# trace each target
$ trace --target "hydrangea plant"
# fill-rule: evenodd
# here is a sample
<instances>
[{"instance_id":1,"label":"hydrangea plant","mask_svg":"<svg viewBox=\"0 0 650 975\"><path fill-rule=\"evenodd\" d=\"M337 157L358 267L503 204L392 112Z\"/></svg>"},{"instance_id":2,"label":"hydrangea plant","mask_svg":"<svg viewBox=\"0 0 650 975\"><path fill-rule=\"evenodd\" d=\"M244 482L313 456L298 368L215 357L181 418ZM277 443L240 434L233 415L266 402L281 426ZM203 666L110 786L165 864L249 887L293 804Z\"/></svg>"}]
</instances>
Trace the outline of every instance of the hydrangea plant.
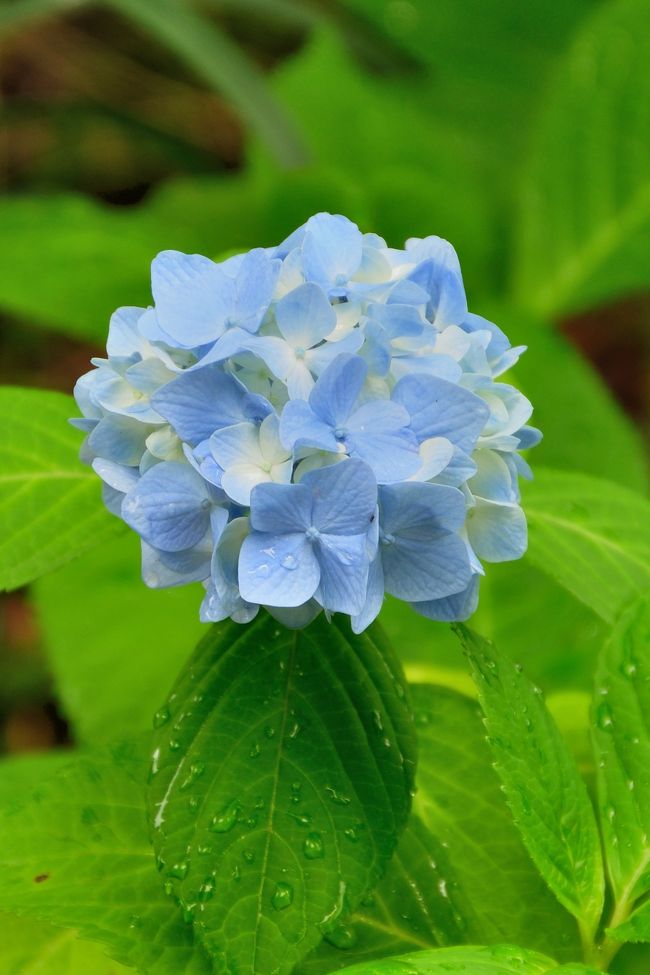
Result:
<instances>
[{"instance_id":1,"label":"hydrangea plant","mask_svg":"<svg viewBox=\"0 0 650 975\"><path fill-rule=\"evenodd\" d=\"M404 249L392 249L377 235L363 232L344 216L319 212L276 247L256 249L216 262L202 256L164 250L152 263L152 308L119 308L110 322L106 356L76 384L75 397L84 418L71 421L87 433L82 455L103 480L105 505L141 536L143 581L154 589L201 581L207 590L200 611L202 620L249 622L262 606L288 627L303 627L321 612L348 614L355 632L361 632L377 617L387 592L433 620L466 620L476 608L482 563L518 559L526 549L526 525L517 481L531 472L520 452L537 444L541 434L528 423L533 409L524 395L501 378L522 354L496 325L468 310L458 258L451 244L438 237L407 240Z\"/></svg>"}]
</instances>

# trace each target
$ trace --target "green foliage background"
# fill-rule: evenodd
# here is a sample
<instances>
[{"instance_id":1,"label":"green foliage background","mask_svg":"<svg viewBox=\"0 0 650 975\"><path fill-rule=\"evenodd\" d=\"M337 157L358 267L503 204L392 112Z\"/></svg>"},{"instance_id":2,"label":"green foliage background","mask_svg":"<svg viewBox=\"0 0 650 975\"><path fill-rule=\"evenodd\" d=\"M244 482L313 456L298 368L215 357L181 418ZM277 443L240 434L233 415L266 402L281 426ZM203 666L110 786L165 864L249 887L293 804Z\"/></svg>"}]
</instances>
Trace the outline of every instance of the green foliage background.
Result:
<instances>
[{"instance_id":1,"label":"green foliage background","mask_svg":"<svg viewBox=\"0 0 650 975\"><path fill-rule=\"evenodd\" d=\"M211 255L276 242L317 209L342 212L397 246L408 236L440 234L459 251L471 309L497 321L515 342L529 345L513 379L531 399L545 439L532 458L536 477L523 496L530 527L530 553L518 564L489 567L471 634L461 633L475 685L459 650L458 635L387 601L380 620L411 682L420 757L414 813L378 888L295 971L318 975L355 963L360 975L460 972L470 975L589 974L588 965L620 975L645 975L650 967L649 623L650 559L647 434L650 424L650 13L645 0L257 0L104 0L5 0L0 5L4 193L0 199L0 314L2 454L0 461L0 588L8 590L1 617L0 700L5 757L0 768L4 844L0 862L1 975L144 972L207 975L212 966L152 869L141 784L146 776L151 721L202 633L195 589L150 593L139 582L137 546L98 505L98 486L77 461L78 437L63 421L75 411L68 392L90 356L101 352L109 315L117 305L148 303L148 264L158 250L172 248ZM370 821L351 874L360 889L379 873L368 865L372 850L383 863L390 852ZM63 866L54 884L34 885L43 857ZM37 746L66 745L45 755L15 756ZM369 961L379 955L409 956L398 964ZM522 945L519 955L495 947L504 941ZM490 742L486 745L476 703L477 691ZM216 899L209 912L220 920L226 905ZM528 678L547 692L546 709Z\"/></svg>"}]
</instances>

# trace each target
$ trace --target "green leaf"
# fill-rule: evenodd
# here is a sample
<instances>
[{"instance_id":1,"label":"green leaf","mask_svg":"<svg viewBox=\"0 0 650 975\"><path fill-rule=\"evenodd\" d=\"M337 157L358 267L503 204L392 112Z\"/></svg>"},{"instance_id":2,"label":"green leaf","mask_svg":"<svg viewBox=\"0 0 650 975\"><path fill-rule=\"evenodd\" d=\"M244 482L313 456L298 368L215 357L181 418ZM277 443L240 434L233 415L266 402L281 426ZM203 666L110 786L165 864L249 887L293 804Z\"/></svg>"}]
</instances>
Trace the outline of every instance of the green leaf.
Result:
<instances>
[{"instance_id":1,"label":"green leaf","mask_svg":"<svg viewBox=\"0 0 650 975\"><path fill-rule=\"evenodd\" d=\"M596 669L593 727L601 821L608 872L615 899L615 911L611 926L615 927L630 911L635 901L650 890L650 597L645 595L621 615L603 649Z\"/></svg>"},{"instance_id":2,"label":"green leaf","mask_svg":"<svg viewBox=\"0 0 650 975\"><path fill-rule=\"evenodd\" d=\"M130 970L107 957L101 946L79 939L73 929L60 929L44 923L3 914L0 918L0 927L2 931L2 975L126 975Z\"/></svg>"},{"instance_id":3,"label":"green leaf","mask_svg":"<svg viewBox=\"0 0 650 975\"><path fill-rule=\"evenodd\" d=\"M82 559L38 580L33 593L48 659L65 715L71 722L76 741L92 744L113 739L118 732L122 735L136 734L151 727L151 717L171 684L181 665L207 628L199 622L199 608L203 591L199 585L151 591L142 582L140 574L140 543L135 533L130 532L90 552ZM78 605L83 605L84 613L77 612Z\"/></svg>"},{"instance_id":4,"label":"green leaf","mask_svg":"<svg viewBox=\"0 0 650 975\"><path fill-rule=\"evenodd\" d=\"M226 249L260 244L258 192L246 180L236 177L212 179L194 177L192 181L179 181L165 186L142 205L132 208L110 208L80 195L20 196L0 200L0 249L12 253L12 274L0 278L0 306L6 311L72 335L104 343L110 315L118 306L150 304L149 269L152 258L162 249L169 248L215 255ZM41 260L44 246L48 255L47 261Z\"/></svg>"},{"instance_id":5,"label":"green leaf","mask_svg":"<svg viewBox=\"0 0 650 975\"><path fill-rule=\"evenodd\" d=\"M16 789L12 803L0 813L0 830L5 841L0 852L0 909L35 917L62 927L75 929L81 938L102 943L116 960L155 975L209 975L211 967L201 948L194 945L192 929L164 893L156 873L147 835L142 786L147 764L141 745L119 745L77 760L51 778L43 778L34 786Z\"/></svg>"},{"instance_id":6,"label":"green leaf","mask_svg":"<svg viewBox=\"0 0 650 975\"><path fill-rule=\"evenodd\" d=\"M520 202L519 262L516 273L516 289L519 300L536 311L553 315L605 302L633 290L647 289L650 283L647 256L650 239L650 74L647 69L650 50L646 0L621 0L601 5L585 25L561 67L537 129L533 151Z\"/></svg>"},{"instance_id":7,"label":"green leaf","mask_svg":"<svg viewBox=\"0 0 650 975\"><path fill-rule=\"evenodd\" d=\"M584 783L561 735L545 706L539 690L524 676L520 667L498 652L494 645L459 625L457 631L469 661L477 687L496 767L515 821L530 855L549 887L566 909L574 915L587 936L593 936L601 916L604 900L604 878L599 836L592 806Z\"/></svg>"},{"instance_id":8,"label":"green leaf","mask_svg":"<svg viewBox=\"0 0 650 975\"><path fill-rule=\"evenodd\" d=\"M467 926L464 940L474 944L510 942L568 959L577 957L579 945L575 923L549 891L533 865L514 824L494 770L476 702L451 690L426 686L413 687L413 702L420 745L415 811L445 851L449 873L444 887L453 903L461 896L462 912Z\"/></svg>"},{"instance_id":9,"label":"green leaf","mask_svg":"<svg viewBox=\"0 0 650 975\"><path fill-rule=\"evenodd\" d=\"M299 134L271 93L263 74L214 21L193 11L191 5L177 0L156 0L156 4L144 4L137 0L105 0L109 5L142 26L147 32L165 45L213 88L225 94L247 124L264 140L281 164L287 167L293 167L305 162L305 154Z\"/></svg>"},{"instance_id":10,"label":"green leaf","mask_svg":"<svg viewBox=\"0 0 650 975\"><path fill-rule=\"evenodd\" d=\"M333 930L310 956L297 968L297 975L327 975L343 962L350 964L421 949L463 943L467 927L464 917L471 911L456 883L450 881L452 873L444 848L431 834L416 815L412 814L406 829L378 887L364 899L352 917Z\"/></svg>"},{"instance_id":11,"label":"green leaf","mask_svg":"<svg viewBox=\"0 0 650 975\"><path fill-rule=\"evenodd\" d=\"M645 943L650 942L650 901L646 901L629 916L627 920L608 930L608 935L617 941L635 943Z\"/></svg>"},{"instance_id":12,"label":"green leaf","mask_svg":"<svg viewBox=\"0 0 650 975\"><path fill-rule=\"evenodd\" d=\"M377 628L356 638L345 622L329 624L321 617L303 631L286 631L266 614L244 628L232 623L211 628L160 713L149 799L156 851L164 873L188 915L194 914L196 932L223 970L243 974L264 971L288 972L359 903L393 852L409 811L414 762L414 734L398 667Z\"/></svg>"},{"instance_id":13,"label":"green leaf","mask_svg":"<svg viewBox=\"0 0 650 975\"><path fill-rule=\"evenodd\" d=\"M535 481L525 487L523 502L529 525L529 546L527 558L536 566L549 574L609 623L626 604L650 586L650 502L644 497L613 483L579 474L535 468Z\"/></svg>"},{"instance_id":14,"label":"green leaf","mask_svg":"<svg viewBox=\"0 0 650 975\"><path fill-rule=\"evenodd\" d=\"M75 10L85 5L86 0L13 0L13 2L4 5L0 10L0 36L12 30L21 29L33 19Z\"/></svg>"},{"instance_id":15,"label":"green leaf","mask_svg":"<svg viewBox=\"0 0 650 975\"><path fill-rule=\"evenodd\" d=\"M577 975L580 970L586 975L597 975L594 971L582 966L559 967L549 957L507 944L488 947L456 947L406 954L346 968L347 975L455 975L523 975Z\"/></svg>"},{"instance_id":16,"label":"green leaf","mask_svg":"<svg viewBox=\"0 0 650 975\"><path fill-rule=\"evenodd\" d=\"M78 459L80 436L66 421L77 412L72 398L54 392L14 387L0 387L0 423L3 433L3 465L0 474L0 589L16 588L55 568L117 532L119 522L108 514L101 501L99 480L91 469L83 466Z\"/></svg>"},{"instance_id":17,"label":"green leaf","mask_svg":"<svg viewBox=\"0 0 650 975\"><path fill-rule=\"evenodd\" d=\"M77 756L72 750L62 748L54 750L39 752L31 752L3 757L0 763L0 808L4 807L14 801L15 796L27 792L43 779L50 777L60 769L66 768Z\"/></svg>"}]
</instances>

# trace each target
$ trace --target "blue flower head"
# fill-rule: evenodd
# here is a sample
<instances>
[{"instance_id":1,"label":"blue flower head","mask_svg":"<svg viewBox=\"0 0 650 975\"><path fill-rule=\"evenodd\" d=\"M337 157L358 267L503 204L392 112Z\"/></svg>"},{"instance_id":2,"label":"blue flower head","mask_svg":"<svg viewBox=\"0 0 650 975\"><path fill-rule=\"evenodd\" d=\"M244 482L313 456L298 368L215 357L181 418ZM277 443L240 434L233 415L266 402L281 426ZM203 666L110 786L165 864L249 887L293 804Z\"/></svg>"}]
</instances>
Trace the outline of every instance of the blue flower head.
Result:
<instances>
[{"instance_id":1,"label":"blue flower head","mask_svg":"<svg viewBox=\"0 0 650 975\"><path fill-rule=\"evenodd\" d=\"M318 213L274 249L257 248L221 262L169 250L158 255L152 263L152 308L120 308L110 320L106 359L93 360L93 370L80 378L74 392L82 417L72 421L87 433L82 454L103 481L105 504L141 536L143 581L153 588L203 581L206 592L200 613L204 621L250 621L262 605L286 626L304 626L320 611L346 613L359 633L378 615L386 593L441 621L466 619L476 608L482 563L520 558L526 547L526 521L519 502L518 478L532 476L520 452L537 444L541 434L528 424L533 407L515 388L498 379L522 354L496 325L468 311L458 258L450 244L438 237L408 240L403 250L389 248L381 237L363 232L344 216Z\"/></svg>"}]
</instances>

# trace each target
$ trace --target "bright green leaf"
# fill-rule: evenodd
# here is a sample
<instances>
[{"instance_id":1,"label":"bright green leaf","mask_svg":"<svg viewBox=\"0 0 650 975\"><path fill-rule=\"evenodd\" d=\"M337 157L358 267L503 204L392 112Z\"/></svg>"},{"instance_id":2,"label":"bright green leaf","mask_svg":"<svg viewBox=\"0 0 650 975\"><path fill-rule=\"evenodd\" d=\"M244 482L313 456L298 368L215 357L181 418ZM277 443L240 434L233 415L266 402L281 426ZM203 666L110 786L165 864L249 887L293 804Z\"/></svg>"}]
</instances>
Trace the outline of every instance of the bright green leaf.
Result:
<instances>
[{"instance_id":1,"label":"bright green leaf","mask_svg":"<svg viewBox=\"0 0 650 975\"><path fill-rule=\"evenodd\" d=\"M352 966L345 970L350 975L548 975L563 972L551 959L537 953L510 945L497 945L492 947L458 947L419 952ZM589 969L583 969L584 975L590 975Z\"/></svg>"},{"instance_id":2,"label":"bright green leaf","mask_svg":"<svg viewBox=\"0 0 650 975\"><path fill-rule=\"evenodd\" d=\"M0 828L4 840L0 853L0 908L35 917L78 932L80 937L102 943L115 959L154 975L209 975L211 968L201 948L194 946L192 930L162 890L148 840L143 804L143 785L147 765L141 746L120 745L78 760L32 787L16 789L13 800L0 815Z\"/></svg>"},{"instance_id":3,"label":"bright green leaf","mask_svg":"<svg viewBox=\"0 0 650 975\"><path fill-rule=\"evenodd\" d=\"M609 936L618 941L634 943L645 943L650 942L650 901L646 901L629 916L626 921L608 930Z\"/></svg>"},{"instance_id":4,"label":"bright green leaf","mask_svg":"<svg viewBox=\"0 0 650 975\"><path fill-rule=\"evenodd\" d=\"M0 589L15 588L57 567L114 534L118 529L119 522L110 516L102 504L99 480L92 470L82 465L78 457L80 435L66 421L77 412L71 398L55 392L14 387L0 387L0 422L3 434L2 463L0 470Z\"/></svg>"},{"instance_id":5,"label":"bright green leaf","mask_svg":"<svg viewBox=\"0 0 650 975\"><path fill-rule=\"evenodd\" d=\"M627 602L650 587L650 500L613 483L579 474L536 468L534 481L525 487L523 502L529 525L529 547L527 556L533 564L549 574L603 618L610 623Z\"/></svg>"},{"instance_id":6,"label":"bright green leaf","mask_svg":"<svg viewBox=\"0 0 650 975\"><path fill-rule=\"evenodd\" d=\"M444 849L450 872L445 889L453 903L459 896L467 926L465 938L470 944L511 942L569 959L577 956L579 948L575 923L547 889L526 852L507 806L492 764L476 702L451 690L425 686L413 687L413 703L420 744L415 811Z\"/></svg>"},{"instance_id":7,"label":"bright green leaf","mask_svg":"<svg viewBox=\"0 0 650 975\"><path fill-rule=\"evenodd\" d=\"M0 919L0 929L2 933L2 957L0 968L2 975L125 975L131 971L108 957L101 946L79 939L74 929L60 929L51 925L29 919L3 915Z\"/></svg>"},{"instance_id":8,"label":"bright green leaf","mask_svg":"<svg viewBox=\"0 0 650 975\"><path fill-rule=\"evenodd\" d=\"M650 889L650 597L646 595L624 612L615 625L599 659L595 677L595 687L593 732L596 757L600 812L608 871L615 898L614 926L628 914L635 901Z\"/></svg>"},{"instance_id":9,"label":"bright green leaf","mask_svg":"<svg viewBox=\"0 0 650 975\"><path fill-rule=\"evenodd\" d=\"M188 914L194 914L197 934L224 970L253 974L262 971L288 972L359 903L393 852L408 815L414 763L414 735L398 667L377 628L356 638L345 622L329 624L321 617L303 631L287 631L264 613L245 628L232 624L213 627L180 677L166 705L159 712L150 797L154 842L163 871Z\"/></svg>"},{"instance_id":10,"label":"bright green leaf","mask_svg":"<svg viewBox=\"0 0 650 975\"><path fill-rule=\"evenodd\" d=\"M564 741L543 702L540 691L524 676L520 667L498 652L494 646L460 625L458 633L470 663L478 691L496 767L515 821L530 855L550 888L560 901L579 921L586 934L593 935L600 920L604 899L604 877L599 837L594 814L587 791Z\"/></svg>"},{"instance_id":11,"label":"bright green leaf","mask_svg":"<svg viewBox=\"0 0 650 975\"><path fill-rule=\"evenodd\" d=\"M179 669L206 628L199 622L199 608L203 592L200 585L149 591L140 578L140 543L136 535L130 532L37 582L34 594L48 658L65 715L71 722L77 742L94 743L114 739L116 734L131 735L150 728L152 715L168 689ZM83 613L76 611L83 604Z\"/></svg>"},{"instance_id":12,"label":"bright green leaf","mask_svg":"<svg viewBox=\"0 0 650 975\"><path fill-rule=\"evenodd\" d=\"M521 197L516 288L519 300L535 310L552 315L600 303L650 285L650 274L647 257L650 238L650 96L648 9L646 0L620 0L602 5L587 22L562 65L537 128L531 162Z\"/></svg>"}]
</instances>

